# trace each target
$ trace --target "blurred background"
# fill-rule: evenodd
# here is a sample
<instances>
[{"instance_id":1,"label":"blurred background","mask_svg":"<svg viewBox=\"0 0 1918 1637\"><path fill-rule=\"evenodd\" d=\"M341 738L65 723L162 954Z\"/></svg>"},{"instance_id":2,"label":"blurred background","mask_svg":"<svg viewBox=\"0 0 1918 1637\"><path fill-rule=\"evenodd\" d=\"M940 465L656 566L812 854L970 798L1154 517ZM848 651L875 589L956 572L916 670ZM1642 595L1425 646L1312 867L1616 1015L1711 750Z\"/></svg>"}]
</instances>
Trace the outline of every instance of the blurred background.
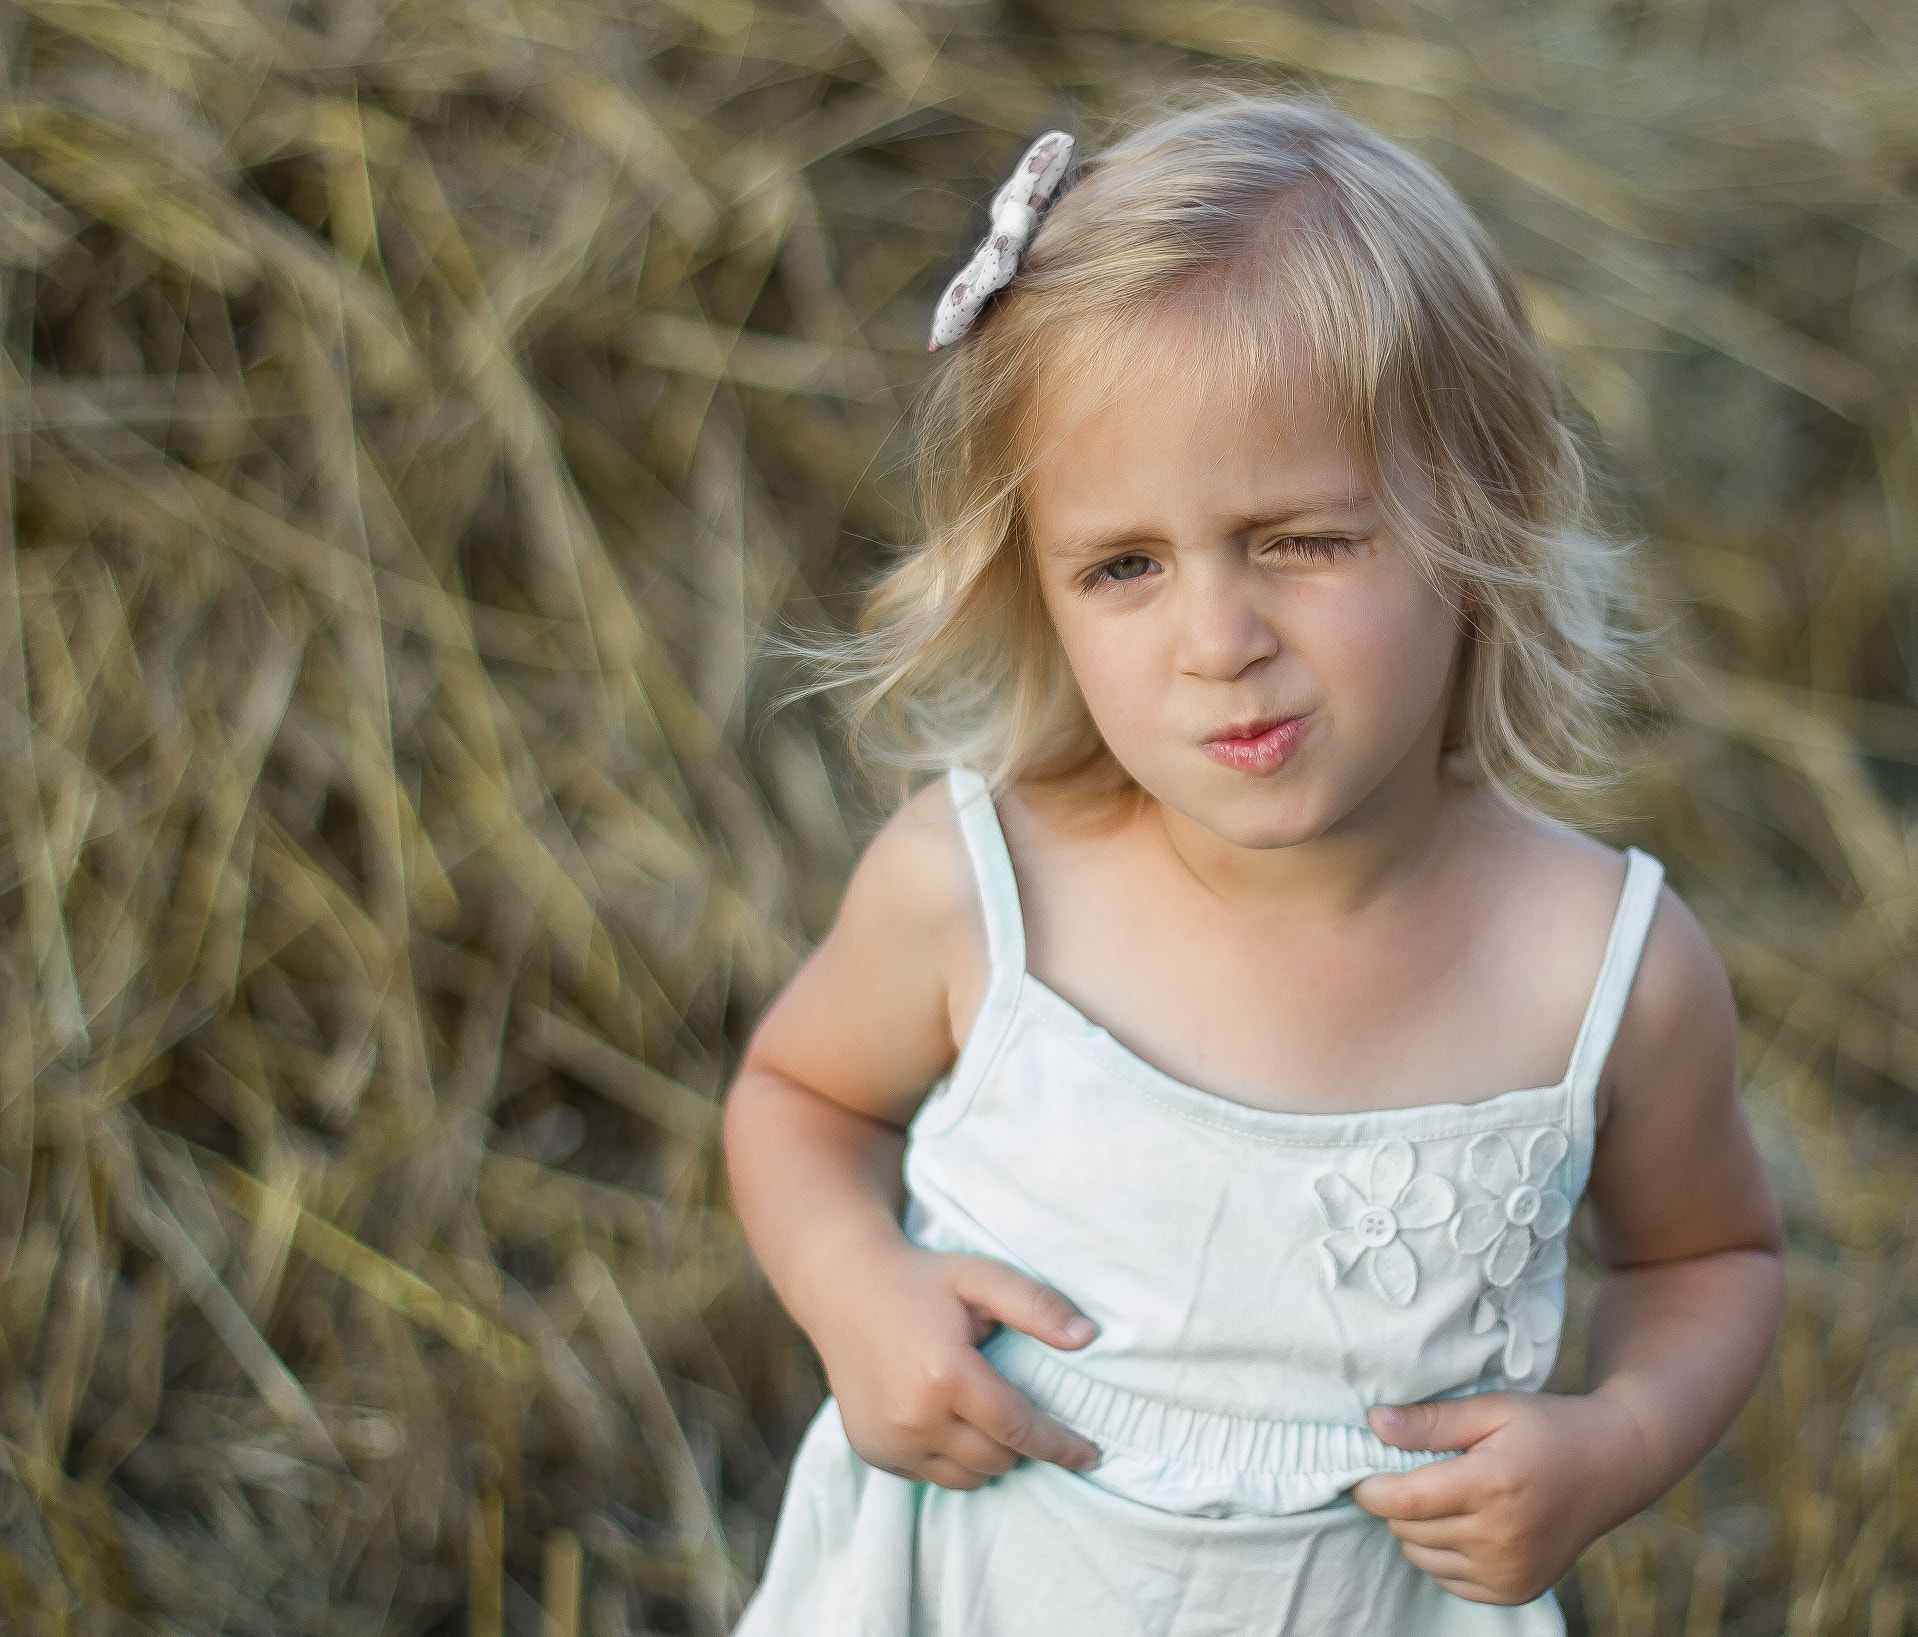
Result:
<instances>
[{"instance_id":1,"label":"blurred background","mask_svg":"<svg viewBox=\"0 0 1918 1637\"><path fill-rule=\"evenodd\" d=\"M1712 932L1738 986L1750 1104L1790 1220L1791 1316L1761 1390L1722 1447L1664 1503L1593 1547L1561 1590L1581 1633L1894 1637L1918 1629L1918 1314L1911 1192L1918 1152L1918 992L1913 985L1918 616L1918 11L1905 0L1154 0L0 0L0 518L0 1603L19 1632L723 1634L764 1556L788 1452L822 1390L813 1358L757 1279L724 1198L715 1103L755 1015L829 919L846 869L892 796L852 777L828 707L771 708L792 680L763 634L849 622L863 576L912 528L901 431L925 372L926 315L1022 144L1054 124L1092 144L1153 94L1197 81L1315 90L1431 158L1490 223L1560 364L1666 634L1623 784L1577 818L1658 853Z\"/></svg>"}]
</instances>

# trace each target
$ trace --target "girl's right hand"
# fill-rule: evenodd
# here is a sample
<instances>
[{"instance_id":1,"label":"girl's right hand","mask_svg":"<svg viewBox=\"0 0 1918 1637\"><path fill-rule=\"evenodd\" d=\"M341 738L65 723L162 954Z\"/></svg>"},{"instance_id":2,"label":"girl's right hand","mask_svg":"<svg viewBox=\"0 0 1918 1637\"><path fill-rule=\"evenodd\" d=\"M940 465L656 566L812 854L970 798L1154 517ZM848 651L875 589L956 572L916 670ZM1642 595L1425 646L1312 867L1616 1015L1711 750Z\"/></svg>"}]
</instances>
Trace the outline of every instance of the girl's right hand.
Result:
<instances>
[{"instance_id":1,"label":"girl's right hand","mask_svg":"<svg viewBox=\"0 0 1918 1637\"><path fill-rule=\"evenodd\" d=\"M851 1447L866 1463L899 1476L968 1491L1011 1469L1023 1455L1082 1471L1098 1462L1098 1448L1042 1413L983 1357L978 1347L1000 1323L1060 1349L1077 1349L1093 1338L1097 1329L1064 1296L998 1261L978 1256L935 1253L905 1244L862 1266L842 1283L843 1297L824 1338L816 1337Z\"/></svg>"}]
</instances>

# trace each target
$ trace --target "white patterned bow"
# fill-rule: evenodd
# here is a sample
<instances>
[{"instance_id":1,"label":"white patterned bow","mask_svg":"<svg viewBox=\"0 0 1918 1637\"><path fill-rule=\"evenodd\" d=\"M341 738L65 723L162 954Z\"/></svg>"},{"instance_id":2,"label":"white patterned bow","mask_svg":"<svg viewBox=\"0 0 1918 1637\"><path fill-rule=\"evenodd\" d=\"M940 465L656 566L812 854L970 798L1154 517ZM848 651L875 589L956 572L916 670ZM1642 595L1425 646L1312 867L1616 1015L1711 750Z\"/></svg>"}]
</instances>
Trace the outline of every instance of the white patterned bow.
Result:
<instances>
[{"instance_id":1,"label":"white patterned bow","mask_svg":"<svg viewBox=\"0 0 1918 1637\"><path fill-rule=\"evenodd\" d=\"M992 199L990 231L972 258L946 289L936 308L928 352L952 345L969 330L986 300L1012 280L1039 218L1057 190L1070 162L1075 140L1066 132L1048 132L1031 145L1010 178Z\"/></svg>"}]
</instances>

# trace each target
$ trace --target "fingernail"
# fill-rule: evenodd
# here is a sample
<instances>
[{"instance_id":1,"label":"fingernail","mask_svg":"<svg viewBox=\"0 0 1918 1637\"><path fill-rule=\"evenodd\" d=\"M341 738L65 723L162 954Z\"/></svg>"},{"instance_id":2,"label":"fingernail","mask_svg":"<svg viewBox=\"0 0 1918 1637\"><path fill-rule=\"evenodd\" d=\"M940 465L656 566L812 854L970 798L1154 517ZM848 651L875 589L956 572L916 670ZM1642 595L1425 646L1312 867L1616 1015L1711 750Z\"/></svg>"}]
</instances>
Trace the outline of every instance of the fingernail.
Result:
<instances>
[{"instance_id":1,"label":"fingernail","mask_svg":"<svg viewBox=\"0 0 1918 1637\"><path fill-rule=\"evenodd\" d=\"M1080 1314L1068 1320L1063 1327L1063 1336L1070 1344L1079 1345L1088 1342L1097 1334L1097 1326L1089 1319Z\"/></svg>"},{"instance_id":2,"label":"fingernail","mask_svg":"<svg viewBox=\"0 0 1918 1637\"><path fill-rule=\"evenodd\" d=\"M1376 1425L1384 1431L1397 1432L1402 1428L1404 1417L1399 1409L1379 1406L1372 1409L1370 1413Z\"/></svg>"},{"instance_id":3,"label":"fingernail","mask_svg":"<svg viewBox=\"0 0 1918 1637\"><path fill-rule=\"evenodd\" d=\"M1086 1453L1082 1454L1076 1458L1073 1464L1076 1470L1090 1470L1099 1464L1102 1454L1094 1447Z\"/></svg>"}]
</instances>

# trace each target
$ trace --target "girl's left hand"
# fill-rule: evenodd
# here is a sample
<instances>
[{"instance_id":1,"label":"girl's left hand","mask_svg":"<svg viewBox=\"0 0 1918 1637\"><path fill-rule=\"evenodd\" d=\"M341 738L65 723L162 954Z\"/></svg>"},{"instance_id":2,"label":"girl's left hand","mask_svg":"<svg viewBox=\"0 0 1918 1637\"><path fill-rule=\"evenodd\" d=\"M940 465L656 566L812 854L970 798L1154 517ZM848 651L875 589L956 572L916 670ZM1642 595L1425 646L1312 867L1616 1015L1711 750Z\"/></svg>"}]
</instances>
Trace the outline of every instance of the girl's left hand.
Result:
<instances>
[{"instance_id":1,"label":"girl's left hand","mask_svg":"<svg viewBox=\"0 0 1918 1637\"><path fill-rule=\"evenodd\" d=\"M1500 1604L1524 1604L1548 1591L1592 1541L1645 1503L1647 1452L1637 1417L1624 1404L1599 1392L1576 1396L1497 1392L1370 1412L1371 1427L1383 1441L1403 1449L1465 1452L1403 1473L1368 1477L1350 1491L1358 1506L1388 1522L1408 1561L1458 1598Z\"/></svg>"}]
</instances>

